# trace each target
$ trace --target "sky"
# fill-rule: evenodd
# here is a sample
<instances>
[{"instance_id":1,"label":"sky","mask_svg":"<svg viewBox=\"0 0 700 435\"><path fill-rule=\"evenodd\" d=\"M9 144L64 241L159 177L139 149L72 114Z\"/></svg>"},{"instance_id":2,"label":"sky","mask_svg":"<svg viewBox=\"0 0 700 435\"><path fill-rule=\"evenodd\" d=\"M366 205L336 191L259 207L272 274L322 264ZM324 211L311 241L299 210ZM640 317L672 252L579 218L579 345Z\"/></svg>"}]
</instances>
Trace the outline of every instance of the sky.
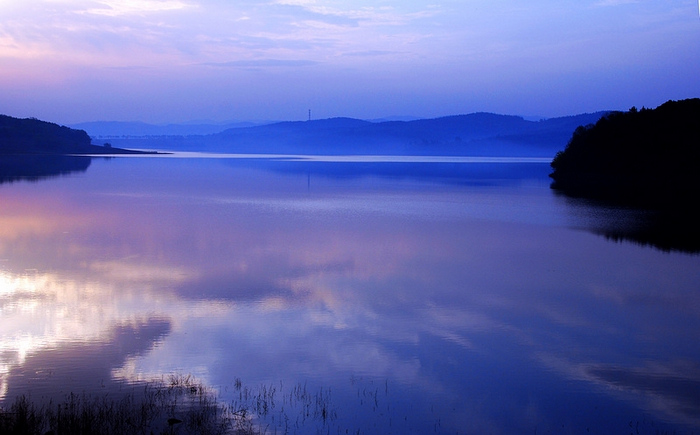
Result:
<instances>
[{"instance_id":1,"label":"sky","mask_svg":"<svg viewBox=\"0 0 700 435\"><path fill-rule=\"evenodd\" d=\"M20 117L34 117L63 124L103 120L163 123L199 121L306 120L310 109L313 119L341 116L368 119L396 116L434 117L482 111L527 116L555 117L602 110L625 110L631 107L655 107L668 100L700 97L700 10L695 0L235 0L0 0L0 113Z\"/></svg>"}]
</instances>

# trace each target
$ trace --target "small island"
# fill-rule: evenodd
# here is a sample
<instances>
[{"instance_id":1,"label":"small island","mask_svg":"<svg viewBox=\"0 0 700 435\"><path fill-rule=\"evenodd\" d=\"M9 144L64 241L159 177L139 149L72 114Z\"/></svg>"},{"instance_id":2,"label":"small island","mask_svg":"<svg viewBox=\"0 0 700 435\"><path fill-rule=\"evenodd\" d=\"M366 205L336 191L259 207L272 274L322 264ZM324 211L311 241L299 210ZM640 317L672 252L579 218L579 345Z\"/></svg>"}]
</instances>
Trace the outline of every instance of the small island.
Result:
<instances>
[{"instance_id":1,"label":"small island","mask_svg":"<svg viewBox=\"0 0 700 435\"><path fill-rule=\"evenodd\" d=\"M693 209L700 190L700 98L677 101L668 101L655 109L633 108L626 112L611 112L592 125L577 127L564 150L557 153L551 164L553 171L550 176L554 181L551 187L567 195L600 200L622 205L654 209Z\"/></svg>"},{"instance_id":2,"label":"small island","mask_svg":"<svg viewBox=\"0 0 700 435\"><path fill-rule=\"evenodd\" d=\"M106 144L102 146L92 144L91 139L84 130L77 130L33 118L22 119L4 115L0 115L0 155L68 155L145 154L149 152L116 148Z\"/></svg>"}]
</instances>

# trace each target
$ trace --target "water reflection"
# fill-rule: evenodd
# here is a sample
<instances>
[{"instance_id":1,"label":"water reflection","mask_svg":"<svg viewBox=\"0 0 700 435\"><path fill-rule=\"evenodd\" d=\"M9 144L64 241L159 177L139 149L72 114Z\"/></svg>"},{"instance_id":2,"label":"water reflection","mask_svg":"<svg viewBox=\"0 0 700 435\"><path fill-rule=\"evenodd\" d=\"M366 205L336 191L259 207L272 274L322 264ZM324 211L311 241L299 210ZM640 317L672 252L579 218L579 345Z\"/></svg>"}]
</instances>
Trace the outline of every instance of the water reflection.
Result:
<instances>
[{"instance_id":1,"label":"water reflection","mask_svg":"<svg viewBox=\"0 0 700 435\"><path fill-rule=\"evenodd\" d=\"M700 234L697 230L698 212L690 209L680 210L648 210L631 208L585 199L568 197L557 192L557 197L567 206L576 224L585 226L587 230L604 237L608 240L615 242L629 242L644 246L650 246L666 252L675 251L689 253L700 253Z\"/></svg>"},{"instance_id":2,"label":"water reflection","mask_svg":"<svg viewBox=\"0 0 700 435\"><path fill-rule=\"evenodd\" d=\"M639 217L633 221L623 221L623 224L594 231L610 240L618 242L623 241L629 241L644 246L652 246L663 251L677 251L691 253L700 253L700 234L697 230L697 224L700 220L697 211L671 211L663 210L643 213L643 217Z\"/></svg>"},{"instance_id":3,"label":"water reflection","mask_svg":"<svg viewBox=\"0 0 700 435\"><path fill-rule=\"evenodd\" d=\"M250 166L253 164L262 169L287 174L304 174L308 177L319 177L341 179L354 179L370 177L416 180L445 183L467 184L486 186L502 185L506 183L520 184L527 180L542 180L550 170L548 160L536 158L530 161L526 158L503 159L476 158L472 161L468 158L444 158L416 157L398 161L398 156L359 156L364 158L354 158L355 156L325 156L325 158L299 157L295 159L289 157L253 162L230 159L225 162L232 167Z\"/></svg>"},{"instance_id":4,"label":"water reflection","mask_svg":"<svg viewBox=\"0 0 700 435\"><path fill-rule=\"evenodd\" d=\"M550 194L547 182L436 183L434 179L359 176L352 179L307 175L213 160L121 159L96 162L84 176L59 179L37 185L26 183L0 187L0 217L12 230L0 230L1 287L0 294L0 354L5 398L24 390L43 396L70 388L103 388L101 383L138 382L176 371L195 374L228 395L235 376L252 385L308 383L310 388L331 387L343 413L337 427L368 432L518 433L551 430L614 432L625 431L631 418L651 413L657 427L700 428L697 397L700 327L699 258L609 242L588 232L569 229L572 211ZM381 390L387 392L367 402L360 393Z\"/></svg>"},{"instance_id":5,"label":"water reflection","mask_svg":"<svg viewBox=\"0 0 700 435\"><path fill-rule=\"evenodd\" d=\"M667 413L680 417L686 417L696 422L700 420L700 379L698 375L700 368L697 364L684 362L671 366L659 366L632 368L627 367L611 366L589 367L588 374L596 381L618 389L622 392L639 397L644 397L647 406L661 408Z\"/></svg>"},{"instance_id":6,"label":"water reflection","mask_svg":"<svg viewBox=\"0 0 700 435\"><path fill-rule=\"evenodd\" d=\"M0 184L14 182L22 180L27 181L37 181L42 179L64 175L76 172L85 172L88 168L91 161L90 157L52 155L3 155L0 159Z\"/></svg>"},{"instance_id":7,"label":"water reflection","mask_svg":"<svg viewBox=\"0 0 700 435\"><path fill-rule=\"evenodd\" d=\"M30 384L37 395L49 398L60 398L68 392L93 391L99 384L103 387L111 382L111 369L119 366L131 355L144 353L169 331L169 321L164 317L135 312L128 302L130 291L122 291L108 283L93 279L86 281L66 276L62 273L42 273L35 270L21 273L4 272L0 276L0 326L2 333L0 344L1 365L0 370L1 392L12 397L25 392ZM145 299L139 294L142 304Z\"/></svg>"}]
</instances>

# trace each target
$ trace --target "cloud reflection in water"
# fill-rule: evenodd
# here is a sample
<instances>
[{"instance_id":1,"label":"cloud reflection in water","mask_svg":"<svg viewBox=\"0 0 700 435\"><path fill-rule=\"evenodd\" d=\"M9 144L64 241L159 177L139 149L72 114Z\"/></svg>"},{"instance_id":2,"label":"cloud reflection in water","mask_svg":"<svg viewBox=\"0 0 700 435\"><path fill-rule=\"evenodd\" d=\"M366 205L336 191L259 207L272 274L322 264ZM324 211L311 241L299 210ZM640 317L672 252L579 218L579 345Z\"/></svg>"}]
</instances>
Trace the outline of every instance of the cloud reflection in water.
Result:
<instances>
[{"instance_id":1,"label":"cloud reflection in water","mask_svg":"<svg viewBox=\"0 0 700 435\"><path fill-rule=\"evenodd\" d=\"M3 282L20 283L0 291L3 378L9 393L27 388L25 381L53 361L115 380L145 380L174 371L192 373L225 390L235 376L253 384L304 381L323 386L345 385L353 376L390 381L399 395L427 406L415 415L428 416L431 402L443 408L442 427L513 431L593 424L585 416L553 409L570 398L571 387L579 393L578 406L588 401L611 407L607 418L642 408L697 426L695 414L673 411L689 401L688 390L662 380L654 383L639 367L675 367L683 361L700 362L695 345L700 337L700 297L696 292L700 276L699 258L614 242L565 226L570 217L544 184L489 186L443 184L423 180L318 178L309 183L305 174L282 174L217 164L213 161L186 164L151 160L148 165L135 160L97 163L86 178L61 179L34 190L23 185L0 191L14 208L0 206L0 216L13 221L13 233L0 233ZM599 393L597 387L623 388L635 397L618 402L616 394ZM693 371L683 374L692 387L700 378ZM35 224L46 216L55 216L50 226ZM131 178L117 178L127 168ZM637 400L652 393L654 401Z\"/></svg>"}]
</instances>

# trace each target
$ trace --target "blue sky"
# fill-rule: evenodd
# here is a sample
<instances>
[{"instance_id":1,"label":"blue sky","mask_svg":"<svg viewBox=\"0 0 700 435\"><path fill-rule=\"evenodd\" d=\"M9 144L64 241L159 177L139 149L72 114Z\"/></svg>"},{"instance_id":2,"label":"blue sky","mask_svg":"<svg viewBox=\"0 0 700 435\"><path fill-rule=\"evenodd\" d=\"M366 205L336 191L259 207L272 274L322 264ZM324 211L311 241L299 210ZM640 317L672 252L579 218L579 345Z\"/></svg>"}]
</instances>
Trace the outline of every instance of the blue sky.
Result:
<instances>
[{"instance_id":1,"label":"blue sky","mask_svg":"<svg viewBox=\"0 0 700 435\"><path fill-rule=\"evenodd\" d=\"M32 116L61 123L101 120L134 120L157 123L197 120L304 120L311 108L314 119L341 116L372 118L396 115L430 117L480 111L522 115L557 116L607 109L626 109L634 105L654 107L667 100L700 97L700 20L697 0L462 0L440 1L408 0L264 0L0 0L0 113L23 117Z\"/></svg>"}]
</instances>

